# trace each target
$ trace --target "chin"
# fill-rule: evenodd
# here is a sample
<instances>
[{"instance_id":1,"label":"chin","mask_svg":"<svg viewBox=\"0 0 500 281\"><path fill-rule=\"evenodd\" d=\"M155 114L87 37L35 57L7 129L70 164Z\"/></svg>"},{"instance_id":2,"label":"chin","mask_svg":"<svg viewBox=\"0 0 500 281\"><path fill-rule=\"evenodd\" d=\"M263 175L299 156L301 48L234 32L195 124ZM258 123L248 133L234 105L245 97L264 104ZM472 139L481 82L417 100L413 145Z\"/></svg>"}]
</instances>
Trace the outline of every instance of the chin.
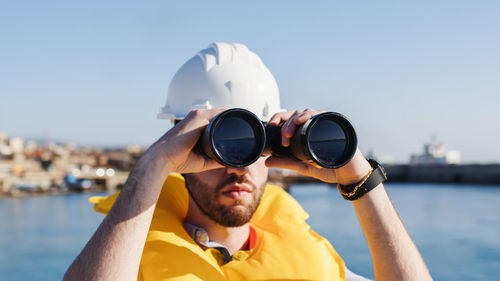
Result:
<instances>
[{"instance_id":1,"label":"chin","mask_svg":"<svg viewBox=\"0 0 500 281\"><path fill-rule=\"evenodd\" d=\"M227 207L222 217L220 217L219 222L221 224L225 226L232 227L242 226L243 225L249 222L253 214L248 208L242 205L236 205L238 206L233 206Z\"/></svg>"}]
</instances>

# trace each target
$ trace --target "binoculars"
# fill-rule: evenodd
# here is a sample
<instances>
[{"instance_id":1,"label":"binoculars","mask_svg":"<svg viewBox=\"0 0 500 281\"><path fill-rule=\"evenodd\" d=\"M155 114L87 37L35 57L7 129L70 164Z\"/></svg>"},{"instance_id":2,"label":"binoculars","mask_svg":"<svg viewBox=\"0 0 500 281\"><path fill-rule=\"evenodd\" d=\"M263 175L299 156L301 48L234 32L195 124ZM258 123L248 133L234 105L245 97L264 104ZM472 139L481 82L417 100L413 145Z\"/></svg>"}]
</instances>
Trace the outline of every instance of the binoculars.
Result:
<instances>
[{"instance_id":1,"label":"binoculars","mask_svg":"<svg viewBox=\"0 0 500 281\"><path fill-rule=\"evenodd\" d=\"M316 166L333 169L345 165L352 159L357 147L357 139L355 131L352 125L343 115L333 112L327 112L316 115L297 128L296 132L291 139L290 146L284 148L281 144L281 126L271 126L261 120L254 114L247 110L239 108L233 108L220 113L213 118L198 141L198 146L205 155L223 165L233 167L243 167L254 163L265 152L278 156L290 156Z\"/></svg>"}]
</instances>

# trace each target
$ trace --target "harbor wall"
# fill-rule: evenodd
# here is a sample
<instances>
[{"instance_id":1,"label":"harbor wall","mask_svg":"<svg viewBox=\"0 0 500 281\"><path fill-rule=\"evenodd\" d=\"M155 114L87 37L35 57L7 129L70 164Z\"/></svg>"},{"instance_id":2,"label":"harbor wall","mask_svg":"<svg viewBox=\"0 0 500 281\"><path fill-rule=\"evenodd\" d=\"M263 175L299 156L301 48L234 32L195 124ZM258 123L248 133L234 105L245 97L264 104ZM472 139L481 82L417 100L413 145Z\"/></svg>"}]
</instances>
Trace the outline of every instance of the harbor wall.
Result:
<instances>
[{"instance_id":1,"label":"harbor wall","mask_svg":"<svg viewBox=\"0 0 500 281\"><path fill-rule=\"evenodd\" d=\"M483 184L500 185L500 164L487 164L483 165L479 164L463 165L410 165L400 164L398 165L384 165L386 171L388 176L388 182L402 182L425 183L442 183L475 184Z\"/></svg>"}]
</instances>

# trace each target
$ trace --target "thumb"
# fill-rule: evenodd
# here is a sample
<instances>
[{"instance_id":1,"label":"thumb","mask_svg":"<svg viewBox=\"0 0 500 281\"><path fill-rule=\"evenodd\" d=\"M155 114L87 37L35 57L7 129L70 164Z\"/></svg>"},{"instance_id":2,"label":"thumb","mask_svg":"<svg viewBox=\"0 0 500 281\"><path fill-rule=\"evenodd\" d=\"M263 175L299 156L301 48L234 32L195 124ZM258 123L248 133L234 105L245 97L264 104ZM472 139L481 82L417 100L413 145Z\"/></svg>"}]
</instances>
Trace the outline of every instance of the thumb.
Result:
<instances>
[{"instance_id":1,"label":"thumb","mask_svg":"<svg viewBox=\"0 0 500 281\"><path fill-rule=\"evenodd\" d=\"M222 168L226 167L214 160L205 158L204 160L202 171L209 170L220 168Z\"/></svg>"},{"instance_id":2,"label":"thumb","mask_svg":"<svg viewBox=\"0 0 500 281\"><path fill-rule=\"evenodd\" d=\"M293 170L302 174L307 175L310 173L310 169L312 166L306 163L297 160L290 157L282 156L271 156L266 159L265 164L268 167L275 167L288 169Z\"/></svg>"},{"instance_id":3,"label":"thumb","mask_svg":"<svg viewBox=\"0 0 500 281\"><path fill-rule=\"evenodd\" d=\"M330 182L332 183L337 182L335 171L331 169L322 168L318 168L314 166L304 162L294 159L290 157L282 157L272 156L267 159L265 163L267 167L276 167L288 169L295 171L305 176L313 177L325 182Z\"/></svg>"}]
</instances>

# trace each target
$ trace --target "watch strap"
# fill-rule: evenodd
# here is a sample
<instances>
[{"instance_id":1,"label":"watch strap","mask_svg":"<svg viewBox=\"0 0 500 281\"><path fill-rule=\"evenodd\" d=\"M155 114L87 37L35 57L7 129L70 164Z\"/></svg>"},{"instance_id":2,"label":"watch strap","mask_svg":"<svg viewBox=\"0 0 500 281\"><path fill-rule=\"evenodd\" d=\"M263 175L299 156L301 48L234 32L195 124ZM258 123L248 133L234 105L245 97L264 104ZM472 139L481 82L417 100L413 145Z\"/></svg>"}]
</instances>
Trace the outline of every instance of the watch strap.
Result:
<instances>
[{"instance_id":1,"label":"watch strap","mask_svg":"<svg viewBox=\"0 0 500 281\"><path fill-rule=\"evenodd\" d=\"M380 164L374 160L368 159L369 162L373 169L367 176L357 184L349 185L345 186L338 184L338 188L340 192L344 199L349 200L354 200L358 199L370 191L383 182L387 179L385 172Z\"/></svg>"}]
</instances>

